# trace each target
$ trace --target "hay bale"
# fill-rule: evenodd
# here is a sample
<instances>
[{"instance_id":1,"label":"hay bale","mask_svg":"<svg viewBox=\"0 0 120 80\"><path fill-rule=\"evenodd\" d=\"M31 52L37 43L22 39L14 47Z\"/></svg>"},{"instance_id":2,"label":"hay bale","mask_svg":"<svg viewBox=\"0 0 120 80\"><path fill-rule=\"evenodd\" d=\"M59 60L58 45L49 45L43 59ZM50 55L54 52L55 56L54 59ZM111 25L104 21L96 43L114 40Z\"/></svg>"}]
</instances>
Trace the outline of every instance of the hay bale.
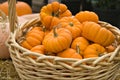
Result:
<instances>
[{"instance_id":1,"label":"hay bale","mask_svg":"<svg viewBox=\"0 0 120 80\"><path fill-rule=\"evenodd\" d=\"M0 59L0 80L20 80L20 79L14 67L11 59L3 60Z\"/></svg>"}]
</instances>

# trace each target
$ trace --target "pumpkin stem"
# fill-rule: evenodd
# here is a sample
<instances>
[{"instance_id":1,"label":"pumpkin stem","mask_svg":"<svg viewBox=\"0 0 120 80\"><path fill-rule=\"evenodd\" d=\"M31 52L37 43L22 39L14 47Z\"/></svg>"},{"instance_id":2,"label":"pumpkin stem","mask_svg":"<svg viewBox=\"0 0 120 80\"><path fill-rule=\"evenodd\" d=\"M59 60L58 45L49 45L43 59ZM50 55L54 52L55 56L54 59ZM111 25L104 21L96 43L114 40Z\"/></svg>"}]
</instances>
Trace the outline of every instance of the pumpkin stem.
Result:
<instances>
[{"instance_id":1,"label":"pumpkin stem","mask_svg":"<svg viewBox=\"0 0 120 80\"><path fill-rule=\"evenodd\" d=\"M70 22L69 25L72 26L73 26L73 22Z\"/></svg>"},{"instance_id":2,"label":"pumpkin stem","mask_svg":"<svg viewBox=\"0 0 120 80\"><path fill-rule=\"evenodd\" d=\"M57 37L58 35L56 31L56 27L53 27L53 31L54 37Z\"/></svg>"},{"instance_id":3,"label":"pumpkin stem","mask_svg":"<svg viewBox=\"0 0 120 80\"><path fill-rule=\"evenodd\" d=\"M80 48L78 44L76 46L76 52L80 54Z\"/></svg>"},{"instance_id":4,"label":"pumpkin stem","mask_svg":"<svg viewBox=\"0 0 120 80\"><path fill-rule=\"evenodd\" d=\"M46 29L44 25L42 28L43 32L46 32Z\"/></svg>"},{"instance_id":5,"label":"pumpkin stem","mask_svg":"<svg viewBox=\"0 0 120 80\"><path fill-rule=\"evenodd\" d=\"M56 12L52 12L52 16L59 17L60 10L59 10L55 13Z\"/></svg>"}]
</instances>

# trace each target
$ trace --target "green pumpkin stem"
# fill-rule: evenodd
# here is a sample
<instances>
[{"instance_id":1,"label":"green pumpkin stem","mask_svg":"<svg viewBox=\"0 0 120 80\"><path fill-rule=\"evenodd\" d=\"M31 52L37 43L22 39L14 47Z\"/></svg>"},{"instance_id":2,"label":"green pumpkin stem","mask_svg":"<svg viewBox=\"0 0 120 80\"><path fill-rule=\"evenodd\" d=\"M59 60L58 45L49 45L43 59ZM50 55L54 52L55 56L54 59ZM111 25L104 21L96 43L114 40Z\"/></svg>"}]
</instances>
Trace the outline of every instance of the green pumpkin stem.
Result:
<instances>
[{"instance_id":1,"label":"green pumpkin stem","mask_svg":"<svg viewBox=\"0 0 120 80\"><path fill-rule=\"evenodd\" d=\"M43 32L46 32L46 29L44 25L42 28Z\"/></svg>"},{"instance_id":2,"label":"green pumpkin stem","mask_svg":"<svg viewBox=\"0 0 120 80\"><path fill-rule=\"evenodd\" d=\"M58 27L53 27L53 31L54 37L57 37L58 35L56 31L56 28Z\"/></svg>"},{"instance_id":3,"label":"green pumpkin stem","mask_svg":"<svg viewBox=\"0 0 120 80\"><path fill-rule=\"evenodd\" d=\"M80 48L78 44L76 46L76 51L79 55L80 53Z\"/></svg>"},{"instance_id":4,"label":"green pumpkin stem","mask_svg":"<svg viewBox=\"0 0 120 80\"><path fill-rule=\"evenodd\" d=\"M52 16L59 17L60 10L59 12L59 10L55 13L56 12L52 12Z\"/></svg>"},{"instance_id":5,"label":"green pumpkin stem","mask_svg":"<svg viewBox=\"0 0 120 80\"><path fill-rule=\"evenodd\" d=\"M73 26L73 22L71 22L68 24L72 27Z\"/></svg>"}]
</instances>

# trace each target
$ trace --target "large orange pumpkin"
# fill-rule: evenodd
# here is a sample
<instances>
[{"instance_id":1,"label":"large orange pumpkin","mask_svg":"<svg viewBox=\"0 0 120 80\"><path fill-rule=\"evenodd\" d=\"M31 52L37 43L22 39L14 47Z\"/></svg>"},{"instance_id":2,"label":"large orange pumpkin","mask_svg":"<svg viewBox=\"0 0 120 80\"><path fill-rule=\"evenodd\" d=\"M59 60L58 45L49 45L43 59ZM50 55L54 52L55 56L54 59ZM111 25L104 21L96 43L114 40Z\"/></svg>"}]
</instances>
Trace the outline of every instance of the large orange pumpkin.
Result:
<instances>
[{"instance_id":1,"label":"large orange pumpkin","mask_svg":"<svg viewBox=\"0 0 120 80\"><path fill-rule=\"evenodd\" d=\"M105 28L94 22L84 22L83 25L82 32L82 36L83 36L89 40L93 41L94 42L102 45L105 46L111 45L114 41L115 39L115 35L110 31Z\"/></svg>"},{"instance_id":2,"label":"large orange pumpkin","mask_svg":"<svg viewBox=\"0 0 120 80\"><path fill-rule=\"evenodd\" d=\"M40 16L42 24L46 27L46 28L51 30L53 27L54 26L58 24L60 19L60 18L69 16L73 16L72 15L70 11L70 10L67 9L67 6L61 3L55 2L53 2L45 6L43 6L40 12Z\"/></svg>"},{"instance_id":3,"label":"large orange pumpkin","mask_svg":"<svg viewBox=\"0 0 120 80\"><path fill-rule=\"evenodd\" d=\"M16 6L16 11L18 16L21 16L27 14L31 14L32 12L32 8L26 3L21 1L17 1ZM0 8L7 16L8 14L8 2L6 1L5 3L4 1L1 5L0 3Z\"/></svg>"},{"instance_id":4,"label":"large orange pumpkin","mask_svg":"<svg viewBox=\"0 0 120 80\"><path fill-rule=\"evenodd\" d=\"M81 23L87 21L92 21L98 23L99 19L98 15L94 12L92 11L80 11L80 12L75 15L75 16Z\"/></svg>"},{"instance_id":5,"label":"large orange pumpkin","mask_svg":"<svg viewBox=\"0 0 120 80\"><path fill-rule=\"evenodd\" d=\"M62 27L67 29L71 31L73 39L75 39L75 38L80 36L81 35L81 31L82 25L81 24L76 18L72 17L63 17L60 21L60 23L59 23Z\"/></svg>"},{"instance_id":6,"label":"large orange pumpkin","mask_svg":"<svg viewBox=\"0 0 120 80\"><path fill-rule=\"evenodd\" d=\"M72 41L72 36L71 32L67 29L63 28L59 28L59 29L54 28L53 30L44 37L43 44L45 48L48 52L52 52L57 53L64 50L65 49L69 48Z\"/></svg>"},{"instance_id":7,"label":"large orange pumpkin","mask_svg":"<svg viewBox=\"0 0 120 80\"><path fill-rule=\"evenodd\" d=\"M24 48L31 49L33 47L41 44L44 37L44 33L41 29L40 27L35 27L27 33L25 37L25 40L22 41L21 44Z\"/></svg>"}]
</instances>

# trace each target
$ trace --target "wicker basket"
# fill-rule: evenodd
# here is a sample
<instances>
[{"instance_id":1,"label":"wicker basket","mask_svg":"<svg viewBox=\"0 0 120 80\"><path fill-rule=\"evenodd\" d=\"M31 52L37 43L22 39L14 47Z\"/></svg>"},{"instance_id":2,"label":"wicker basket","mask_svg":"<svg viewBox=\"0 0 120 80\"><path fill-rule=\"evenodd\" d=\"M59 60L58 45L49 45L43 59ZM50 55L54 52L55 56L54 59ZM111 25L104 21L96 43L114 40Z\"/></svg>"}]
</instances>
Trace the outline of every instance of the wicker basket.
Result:
<instances>
[{"instance_id":1,"label":"wicker basket","mask_svg":"<svg viewBox=\"0 0 120 80\"><path fill-rule=\"evenodd\" d=\"M15 10L13 6L15 6L15 0L9 0L9 6L13 8L12 9L10 8L9 12L10 11L9 17L11 29L11 34L7 42L7 46L9 47L10 55L11 57L16 70L22 80L62 80L115 80L116 77L118 73L118 70L120 66L120 33L119 29L113 26L108 23L100 21L99 23L101 26L106 28L115 34L116 38L115 45L116 43L117 47L115 51L110 53L108 53L100 57L96 58L89 58L80 60L76 59L66 58L62 58L54 56L48 56L40 54L38 54L34 52L32 52L20 46L18 43L24 34L27 30L35 25L40 25L40 19L38 18L30 20L26 22L20 26L19 27L15 27L17 22L16 20L17 20L15 16L15 11L12 10ZM37 57L37 59L33 59L29 57L29 55L33 55ZM90 65L85 65L88 64Z\"/></svg>"}]
</instances>

